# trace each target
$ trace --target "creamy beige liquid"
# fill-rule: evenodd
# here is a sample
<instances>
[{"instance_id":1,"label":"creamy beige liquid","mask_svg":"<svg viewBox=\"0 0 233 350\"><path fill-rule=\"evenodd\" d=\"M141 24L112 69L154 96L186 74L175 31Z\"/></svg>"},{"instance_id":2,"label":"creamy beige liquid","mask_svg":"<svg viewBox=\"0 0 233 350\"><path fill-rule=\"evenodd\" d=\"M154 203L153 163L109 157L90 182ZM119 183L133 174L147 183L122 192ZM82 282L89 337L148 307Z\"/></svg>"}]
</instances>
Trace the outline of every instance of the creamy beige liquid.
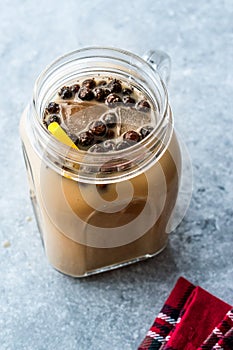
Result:
<instances>
[{"instance_id":1,"label":"creamy beige liquid","mask_svg":"<svg viewBox=\"0 0 233 350\"><path fill-rule=\"evenodd\" d=\"M26 133L27 116L25 111L22 117L20 127L29 177L30 191L45 248L46 254L51 264L58 270L66 274L77 277L112 268L155 255L165 247L167 239L166 227L177 197L178 189L178 174L180 167L180 153L178 143L174 132L168 148L159 161L144 173L129 180L114 184L107 184L106 188L93 184L82 184L58 174L44 163L35 152ZM69 102L61 108L73 108L66 117L67 124L71 115L77 117L72 120L72 127L80 128L80 123L86 123L88 116L88 108L86 114L81 112L80 106L68 106ZM147 122L142 119L149 117L140 113L135 116L137 124L132 126L136 129ZM124 131L132 128L131 122L127 121L127 112L123 110L125 114L123 123ZM97 113L101 113L107 108L103 105ZM75 119L79 125L74 124Z\"/></svg>"}]
</instances>

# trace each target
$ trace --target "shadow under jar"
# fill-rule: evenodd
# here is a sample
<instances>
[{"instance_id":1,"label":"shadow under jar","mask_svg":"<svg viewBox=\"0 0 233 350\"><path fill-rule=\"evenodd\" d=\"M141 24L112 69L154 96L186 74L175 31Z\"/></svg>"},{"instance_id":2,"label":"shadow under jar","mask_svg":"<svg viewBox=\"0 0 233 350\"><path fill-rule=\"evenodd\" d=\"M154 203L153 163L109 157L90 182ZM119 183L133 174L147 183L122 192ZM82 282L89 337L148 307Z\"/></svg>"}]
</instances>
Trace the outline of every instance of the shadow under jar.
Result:
<instances>
[{"instance_id":1,"label":"shadow under jar","mask_svg":"<svg viewBox=\"0 0 233 350\"><path fill-rule=\"evenodd\" d=\"M20 131L24 156L28 174L31 199L47 257L54 268L70 276L81 277L119 267L151 257L162 251L166 245L168 238L166 227L175 205L179 187L179 176L181 169L181 160L179 146L173 127L173 120L164 83L161 74L166 81L169 58L155 51L153 59L143 59L131 53L117 49L101 48L88 48L70 53L51 64L40 76L36 82L32 101L25 110L21 118ZM151 132L139 142L126 149L101 153L94 153L72 148L56 139L43 125L43 114L48 102L52 100L60 87L81 79L96 76L109 76L128 83L146 96L151 106L150 117Z\"/></svg>"}]
</instances>

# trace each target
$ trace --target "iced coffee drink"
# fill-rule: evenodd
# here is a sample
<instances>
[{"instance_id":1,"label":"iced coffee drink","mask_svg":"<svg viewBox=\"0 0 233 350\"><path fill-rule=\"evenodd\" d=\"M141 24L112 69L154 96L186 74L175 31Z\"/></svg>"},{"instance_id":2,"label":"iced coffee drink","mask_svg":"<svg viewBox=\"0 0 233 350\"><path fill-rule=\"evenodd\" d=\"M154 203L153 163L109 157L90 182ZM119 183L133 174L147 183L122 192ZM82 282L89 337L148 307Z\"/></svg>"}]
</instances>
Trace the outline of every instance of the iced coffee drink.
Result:
<instances>
[{"instance_id":1,"label":"iced coffee drink","mask_svg":"<svg viewBox=\"0 0 233 350\"><path fill-rule=\"evenodd\" d=\"M118 267L156 255L166 246L168 236L166 228L176 200L179 184L180 157L179 148L173 129L172 118L169 107L166 111L166 124L161 117L161 100L155 98L134 79L111 72L84 72L74 79L70 78L57 85L48 96L40 101L40 115L36 118L38 138L29 129L28 120L29 110L25 111L21 121L21 134L25 159L29 177L31 197L46 254L50 262L57 270L75 277L80 277Z\"/></svg>"}]
</instances>

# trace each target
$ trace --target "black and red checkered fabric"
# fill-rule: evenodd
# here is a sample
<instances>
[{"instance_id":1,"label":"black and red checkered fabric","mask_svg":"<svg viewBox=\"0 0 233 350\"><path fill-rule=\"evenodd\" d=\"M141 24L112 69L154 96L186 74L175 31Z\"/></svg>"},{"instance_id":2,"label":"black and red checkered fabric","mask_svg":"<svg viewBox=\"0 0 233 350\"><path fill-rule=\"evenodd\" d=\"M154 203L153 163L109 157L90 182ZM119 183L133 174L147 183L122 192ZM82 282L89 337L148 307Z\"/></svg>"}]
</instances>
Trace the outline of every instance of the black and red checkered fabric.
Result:
<instances>
[{"instance_id":1,"label":"black and red checkered fabric","mask_svg":"<svg viewBox=\"0 0 233 350\"><path fill-rule=\"evenodd\" d=\"M228 311L223 320L215 327L210 335L198 349L199 350L204 350L221 349L221 342L223 346L225 343L225 347L227 350L226 344L231 342L232 347L229 349L233 350L233 337L232 338L233 332L233 309L229 311Z\"/></svg>"},{"instance_id":2,"label":"black and red checkered fabric","mask_svg":"<svg viewBox=\"0 0 233 350\"><path fill-rule=\"evenodd\" d=\"M177 282L175 286L145 337L145 338L137 350L212 350L216 349L221 350L233 350L232 341L233 336L232 332L233 328L233 321L232 306L217 298L200 287L195 287L192 283L181 277Z\"/></svg>"}]
</instances>

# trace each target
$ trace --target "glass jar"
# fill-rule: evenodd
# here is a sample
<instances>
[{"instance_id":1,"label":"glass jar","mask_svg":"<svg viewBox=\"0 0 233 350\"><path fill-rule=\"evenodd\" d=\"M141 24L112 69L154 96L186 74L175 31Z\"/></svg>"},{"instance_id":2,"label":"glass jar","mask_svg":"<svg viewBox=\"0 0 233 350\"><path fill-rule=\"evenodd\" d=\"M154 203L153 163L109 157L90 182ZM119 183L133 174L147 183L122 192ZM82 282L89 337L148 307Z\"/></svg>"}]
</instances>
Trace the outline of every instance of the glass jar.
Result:
<instances>
[{"instance_id":1,"label":"glass jar","mask_svg":"<svg viewBox=\"0 0 233 350\"><path fill-rule=\"evenodd\" d=\"M175 205L179 187L179 175L181 171L181 158L179 146L173 126L173 119L165 85L169 77L170 59L165 53L158 51L149 52L144 58L123 50L107 48L87 48L70 53L53 62L40 76L36 82L32 100L23 113L20 125L22 145L29 181L31 199L47 257L54 268L70 276L81 277L119 267L154 256L163 250L167 243L168 233L166 228ZM148 96L156 113L153 131L144 139L132 147L114 153L92 154L71 148L55 139L43 125L42 121L44 108L60 87L78 78L102 73L126 80L136 86ZM99 191L102 187L106 187L106 191ZM107 171L110 165L111 171Z\"/></svg>"}]
</instances>

